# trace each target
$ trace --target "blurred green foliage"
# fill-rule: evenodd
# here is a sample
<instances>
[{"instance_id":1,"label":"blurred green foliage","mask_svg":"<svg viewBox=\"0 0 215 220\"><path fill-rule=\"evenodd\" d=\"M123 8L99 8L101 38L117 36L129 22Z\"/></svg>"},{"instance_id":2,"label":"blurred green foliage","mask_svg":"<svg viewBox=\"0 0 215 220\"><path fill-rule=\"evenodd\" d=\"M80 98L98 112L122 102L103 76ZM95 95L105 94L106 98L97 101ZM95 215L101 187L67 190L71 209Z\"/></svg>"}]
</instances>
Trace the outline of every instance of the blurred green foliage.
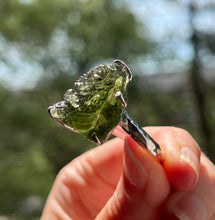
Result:
<instances>
[{"instance_id":1,"label":"blurred green foliage","mask_svg":"<svg viewBox=\"0 0 215 220\"><path fill-rule=\"evenodd\" d=\"M2 0L0 4L0 34L9 42L16 42L27 59L38 62L45 73L35 88L29 91L15 91L5 89L1 82L0 87L0 119L1 123L0 132L0 215L5 215L19 219L38 219L40 215L46 198L56 175L62 167L74 158L94 146L79 135L72 132L59 125L48 116L47 107L60 100L67 89L71 88L78 74L82 74L95 64L110 61L115 58L122 59L129 65L139 56L149 51L154 45L147 36L140 36L139 30L145 28L138 22L130 11L118 1L102 0L27 0ZM172 125L186 128L197 140L202 146L206 146L206 141L202 135L198 125L198 120L191 91L158 92L137 87L138 76L134 76L134 81L129 89L128 100L128 110L141 125ZM208 106L211 111L210 127L215 127L214 90L207 92ZM215 155L215 149L207 149L211 155Z\"/></svg>"},{"instance_id":2,"label":"blurred green foliage","mask_svg":"<svg viewBox=\"0 0 215 220\"><path fill-rule=\"evenodd\" d=\"M84 72L94 63L104 59L110 59L117 57L126 60L146 51L149 44L145 44L145 39L137 34L137 29L140 25L131 13L123 6L117 6L114 1L98 0L88 1L70 0L34 0L28 1L6 0L0 2L0 33L8 43L16 43L24 58L38 62L45 73L36 87L30 91L14 91L6 90L3 84L0 88L0 98L1 102L0 117L1 124L0 133L1 152L0 157L0 215L5 215L21 219L30 219L39 218L44 203L56 175L64 165L94 145L78 135L73 133L58 125L50 118L47 112L47 107L61 99L65 91L73 85L76 74ZM10 66L10 61L5 61L4 54L0 54L1 59ZM32 206L27 204L30 197L33 201ZM39 198L39 203L34 209L34 204Z\"/></svg>"}]
</instances>

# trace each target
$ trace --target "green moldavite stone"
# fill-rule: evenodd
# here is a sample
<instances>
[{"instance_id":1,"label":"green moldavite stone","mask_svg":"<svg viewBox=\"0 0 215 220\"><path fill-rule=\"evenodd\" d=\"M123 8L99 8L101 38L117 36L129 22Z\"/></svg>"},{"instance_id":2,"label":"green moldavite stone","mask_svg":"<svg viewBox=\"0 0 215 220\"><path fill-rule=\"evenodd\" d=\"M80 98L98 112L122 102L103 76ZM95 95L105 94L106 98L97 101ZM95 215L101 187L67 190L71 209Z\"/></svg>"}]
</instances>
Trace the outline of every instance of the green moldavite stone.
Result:
<instances>
[{"instance_id":1,"label":"green moldavite stone","mask_svg":"<svg viewBox=\"0 0 215 220\"><path fill-rule=\"evenodd\" d=\"M49 107L49 112L52 118L53 118L57 121L73 131L80 133L88 139L97 143L103 143L108 138L112 131L118 124L121 119L121 114L122 110L125 106L124 100L126 96L126 91L128 83L130 82L132 77L130 69L122 61L116 60L112 64L106 65L100 65L80 77L74 84L74 88L67 91L64 96L64 100L59 102L54 105Z\"/></svg>"}]
</instances>

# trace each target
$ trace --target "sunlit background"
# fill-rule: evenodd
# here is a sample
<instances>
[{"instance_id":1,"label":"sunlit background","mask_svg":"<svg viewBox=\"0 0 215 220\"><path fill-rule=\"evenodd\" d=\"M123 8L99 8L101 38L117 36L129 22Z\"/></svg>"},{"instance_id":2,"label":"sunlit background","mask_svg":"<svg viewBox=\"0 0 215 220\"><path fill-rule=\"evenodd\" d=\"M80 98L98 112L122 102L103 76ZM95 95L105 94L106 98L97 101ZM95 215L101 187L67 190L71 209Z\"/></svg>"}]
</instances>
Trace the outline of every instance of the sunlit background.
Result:
<instances>
[{"instance_id":1,"label":"sunlit background","mask_svg":"<svg viewBox=\"0 0 215 220\"><path fill-rule=\"evenodd\" d=\"M143 126L176 126L184 128L190 132L210 159L215 163L215 29L215 0L209 0L99 0L1 0L0 5L0 119L1 124L0 133L0 220L20 219L24 220L39 219L43 207L56 175L62 167L74 158L94 146L78 134L74 134L52 120L47 113L47 107L62 99L64 92L73 86L74 80L87 71L99 64L107 64L117 58L122 60L130 66L134 74L134 79L128 93L128 112Z\"/></svg>"}]
</instances>

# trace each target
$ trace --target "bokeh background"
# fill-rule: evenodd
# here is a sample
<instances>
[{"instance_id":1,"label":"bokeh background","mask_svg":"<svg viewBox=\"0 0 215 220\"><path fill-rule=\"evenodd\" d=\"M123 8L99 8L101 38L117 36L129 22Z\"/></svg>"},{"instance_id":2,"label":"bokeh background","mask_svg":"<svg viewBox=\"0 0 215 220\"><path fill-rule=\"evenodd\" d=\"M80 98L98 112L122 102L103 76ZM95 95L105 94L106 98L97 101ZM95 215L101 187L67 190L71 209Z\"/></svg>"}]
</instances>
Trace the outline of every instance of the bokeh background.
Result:
<instances>
[{"instance_id":1,"label":"bokeh background","mask_svg":"<svg viewBox=\"0 0 215 220\"><path fill-rule=\"evenodd\" d=\"M128 93L128 112L143 126L159 125L164 126L177 126L188 130L213 162L215 161L215 35L215 0L209 0L62 0L0 0L0 7L0 178L0 220L39 219L45 200L57 174L62 167L74 158L94 146L78 134L74 134L50 118L47 112L47 107L62 99L64 92L73 86L74 80L87 71L101 63L106 64L117 58L122 60L130 66L134 74L134 79Z\"/></svg>"}]
</instances>

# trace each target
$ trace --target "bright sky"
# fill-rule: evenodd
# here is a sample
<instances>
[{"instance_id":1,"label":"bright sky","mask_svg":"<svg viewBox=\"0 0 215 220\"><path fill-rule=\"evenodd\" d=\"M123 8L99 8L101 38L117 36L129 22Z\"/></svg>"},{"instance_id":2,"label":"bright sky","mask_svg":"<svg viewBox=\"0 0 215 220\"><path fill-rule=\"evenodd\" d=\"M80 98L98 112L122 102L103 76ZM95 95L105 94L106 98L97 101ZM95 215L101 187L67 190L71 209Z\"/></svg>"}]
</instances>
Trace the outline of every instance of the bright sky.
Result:
<instances>
[{"instance_id":1,"label":"bright sky","mask_svg":"<svg viewBox=\"0 0 215 220\"><path fill-rule=\"evenodd\" d=\"M4 59L2 61L0 58L0 83L1 83L6 87L12 90L18 90L23 88L28 89L30 89L34 87L37 81L40 77L42 74L42 69L40 65L36 62L31 61L29 60L20 52L19 45L15 43L7 43L4 38L0 36L0 54L3 54Z\"/></svg>"},{"instance_id":2,"label":"bright sky","mask_svg":"<svg viewBox=\"0 0 215 220\"><path fill-rule=\"evenodd\" d=\"M189 15L188 7L187 6L190 1L188 0L168 1L164 0L150 0L152 1L133 0L131 5L131 9L140 21L144 23L148 29L149 34L153 40L160 43L158 53L160 57L163 62L155 62L150 55L142 58L139 62L144 73L148 74L159 73L159 69L163 72L178 72L187 70L185 64L192 60L193 56L193 50L189 42L191 34ZM194 20L194 23L197 29L203 32L211 32L215 33L215 28L214 24L215 18L215 10L211 10L209 9L197 14ZM202 7L210 2L214 2L214 0L194 0L198 7ZM174 59L175 58L168 59L169 54L173 54L178 58ZM129 5L132 1L127 0Z\"/></svg>"},{"instance_id":3,"label":"bright sky","mask_svg":"<svg viewBox=\"0 0 215 220\"><path fill-rule=\"evenodd\" d=\"M160 61L154 60L151 54L139 58L137 64L139 69L146 74L152 74L160 72L175 72L176 68L179 71L183 71L187 68L184 64L189 62L192 58L193 52L188 40L190 36L189 19L186 4L189 0L174 1L158 0L125 0L131 10L136 15L137 19L144 23L147 29L147 32L153 40L161 43L157 55ZM16 91L23 88L28 89L33 88L40 77L43 73L42 67L35 61L30 60L20 52L19 47L16 43L9 44L0 35L0 54L3 54L0 58L0 82L6 87ZM198 14L194 21L198 29L206 32L211 31L215 33L214 23L215 19L215 10L208 10ZM213 0L198 0L198 5L202 5ZM173 53L175 58L168 58L170 53ZM27 3L33 0L21 0ZM142 34L141 29L138 34Z\"/></svg>"}]
</instances>

